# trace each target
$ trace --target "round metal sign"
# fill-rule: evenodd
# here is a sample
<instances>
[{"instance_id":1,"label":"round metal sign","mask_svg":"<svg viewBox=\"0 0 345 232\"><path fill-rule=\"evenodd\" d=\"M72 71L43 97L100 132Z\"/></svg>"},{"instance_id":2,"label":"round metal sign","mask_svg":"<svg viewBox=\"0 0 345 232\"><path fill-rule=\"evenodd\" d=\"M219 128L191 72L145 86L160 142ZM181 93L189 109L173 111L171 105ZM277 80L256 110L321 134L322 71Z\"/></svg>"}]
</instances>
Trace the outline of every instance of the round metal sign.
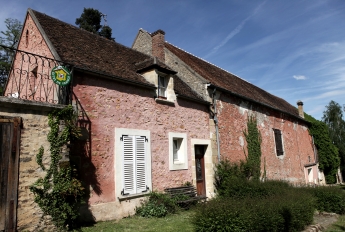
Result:
<instances>
[{"instance_id":1,"label":"round metal sign","mask_svg":"<svg viewBox=\"0 0 345 232\"><path fill-rule=\"evenodd\" d=\"M62 66L57 66L53 68L51 72L51 76L54 83L61 86L65 86L69 84L71 80L71 76L70 73L67 68L66 68Z\"/></svg>"}]
</instances>

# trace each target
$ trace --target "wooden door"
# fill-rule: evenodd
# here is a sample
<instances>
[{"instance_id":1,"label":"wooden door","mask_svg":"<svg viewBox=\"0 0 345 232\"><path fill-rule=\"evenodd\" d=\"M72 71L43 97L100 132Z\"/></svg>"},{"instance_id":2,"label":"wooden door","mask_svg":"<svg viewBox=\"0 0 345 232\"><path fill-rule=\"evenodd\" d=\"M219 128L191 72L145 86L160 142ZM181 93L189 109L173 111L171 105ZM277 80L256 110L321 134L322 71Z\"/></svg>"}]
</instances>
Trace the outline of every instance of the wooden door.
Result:
<instances>
[{"instance_id":1,"label":"wooden door","mask_svg":"<svg viewBox=\"0 0 345 232\"><path fill-rule=\"evenodd\" d=\"M13 118L0 116L0 231L5 231L7 232L16 231L17 200L18 186L18 168L19 150L20 134L20 130L21 118Z\"/></svg>"},{"instance_id":2,"label":"wooden door","mask_svg":"<svg viewBox=\"0 0 345 232\"><path fill-rule=\"evenodd\" d=\"M205 181L205 165L204 161L205 147L204 145L195 145L195 159L196 175L197 195L204 196L206 196Z\"/></svg>"}]
</instances>

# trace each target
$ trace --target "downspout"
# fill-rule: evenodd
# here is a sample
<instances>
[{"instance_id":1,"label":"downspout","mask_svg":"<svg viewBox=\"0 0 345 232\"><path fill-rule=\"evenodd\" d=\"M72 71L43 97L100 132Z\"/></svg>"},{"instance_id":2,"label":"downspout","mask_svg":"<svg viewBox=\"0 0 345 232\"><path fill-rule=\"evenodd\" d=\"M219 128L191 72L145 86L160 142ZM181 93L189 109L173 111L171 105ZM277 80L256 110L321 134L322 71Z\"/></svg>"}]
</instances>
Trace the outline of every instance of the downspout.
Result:
<instances>
[{"instance_id":1,"label":"downspout","mask_svg":"<svg viewBox=\"0 0 345 232\"><path fill-rule=\"evenodd\" d=\"M219 133L218 121L217 114L217 108L215 96L216 94L216 88L213 89L212 98L212 102L214 109L213 115L213 119L215 124L216 132L217 149L218 164L219 162L220 164L220 150ZM211 84L206 85L208 86Z\"/></svg>"}]
</instances>

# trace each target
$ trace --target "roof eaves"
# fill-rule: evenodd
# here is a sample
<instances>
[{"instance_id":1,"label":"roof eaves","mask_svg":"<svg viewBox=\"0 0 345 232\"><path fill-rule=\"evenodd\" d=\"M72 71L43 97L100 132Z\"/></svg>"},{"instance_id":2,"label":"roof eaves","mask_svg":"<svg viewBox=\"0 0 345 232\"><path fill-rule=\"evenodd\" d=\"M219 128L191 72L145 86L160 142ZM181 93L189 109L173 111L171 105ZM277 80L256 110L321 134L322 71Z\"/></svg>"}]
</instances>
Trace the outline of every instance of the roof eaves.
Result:
<instances>
[{"instance_id":1,"label":"roof eaves","mask_svg":"<svg viewBox=\"0 0 345 232\"><path fill-rule=\"evenodd\" d=\"M36 18L35 14L30 7L29 9L28 7L28 13L32 18L40 32L48 46L53 55L56 60L61 60L61 59L57 52L55 48L49 39L44 30L40 24L38 19Z\"/></svg>"},{"instance_id":2,"label":"roof eaves","mask_svg":"<svg viewBox=\"0 0 345 232\"><path fill-rule=\"evenodd\" d=\"M311 123L306 120L293 114L279 109L269 105L252 99L247 97L233 92L218 86L211 84L209 84L209 87L214 88L223 92L228 93L235 96L251 102L261 105L266 107L277 111L288 115L293 117L306 123L309 125Z\"/></svg>"},{"instance_id":3,"label":"roof eaves","mask_svg":"<svg viewBox=\"0 0 345 232\"><path fill-rule=\"evenodd\" d=\"M177 98L185 99L188 100L192 101L206 105L211 105L211 104L210 102L199 99L194 98L187 96L179 94L177 94Z\"/></svg>"},{"instance_id":4,"label":"roof eaves","mask_svg":"<svg viewBox=\"0 0 345 232\"><path fill-rule=\"evenodd\" d=\"M88 69L83 68L75 66L75 70L86 73L93 74L93 75L108 79L115 80L124 83L133 84L131 85L139 86L151 89L157 89L157 87L153 85L131 80L126 78L124 78L117 76L111 75L104 73L95 71Z\"/></svg>"}]
</instances>

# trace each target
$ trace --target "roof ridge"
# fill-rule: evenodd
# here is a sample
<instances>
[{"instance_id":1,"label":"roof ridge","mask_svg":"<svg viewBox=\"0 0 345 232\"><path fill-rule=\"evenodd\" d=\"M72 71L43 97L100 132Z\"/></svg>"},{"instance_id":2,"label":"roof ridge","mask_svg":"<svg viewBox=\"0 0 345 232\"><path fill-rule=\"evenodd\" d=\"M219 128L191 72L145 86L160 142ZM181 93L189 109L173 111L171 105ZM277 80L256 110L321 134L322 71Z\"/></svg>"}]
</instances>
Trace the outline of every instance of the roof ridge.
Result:
<instances>
[{"instance_id":1,"label":"roof ridge","mask_svg":"<svg viewBox=\"0 0 345 232\"><path fill-rule=\"evenodd\" d=\"M170 42L164 41L167 43L188 54L205 62L209 64L226 72L246 82L253 85L252 83L238 76L237 75L230 72L229 71L222 68L208 61L193 54L177 46L170 43Z\"/></svg>"},{"instance_id":2,"label":"roof ridge","mask_svg":"<svg viewBox=\"0 0 345 232\"><path fill-rule=\"evenodd\" d=\"M29 8L34 14L36 13L44 15L46 17L48 17L59 22L72 27L76 29L84 32L106 41L112 42L129 49L136 51L130 47L124 45L114 40L110 40L102 36L91 32L77 26L63 21L59 19L58 19L46 14L33 9Z\"/></svg>"}]
</instances>

